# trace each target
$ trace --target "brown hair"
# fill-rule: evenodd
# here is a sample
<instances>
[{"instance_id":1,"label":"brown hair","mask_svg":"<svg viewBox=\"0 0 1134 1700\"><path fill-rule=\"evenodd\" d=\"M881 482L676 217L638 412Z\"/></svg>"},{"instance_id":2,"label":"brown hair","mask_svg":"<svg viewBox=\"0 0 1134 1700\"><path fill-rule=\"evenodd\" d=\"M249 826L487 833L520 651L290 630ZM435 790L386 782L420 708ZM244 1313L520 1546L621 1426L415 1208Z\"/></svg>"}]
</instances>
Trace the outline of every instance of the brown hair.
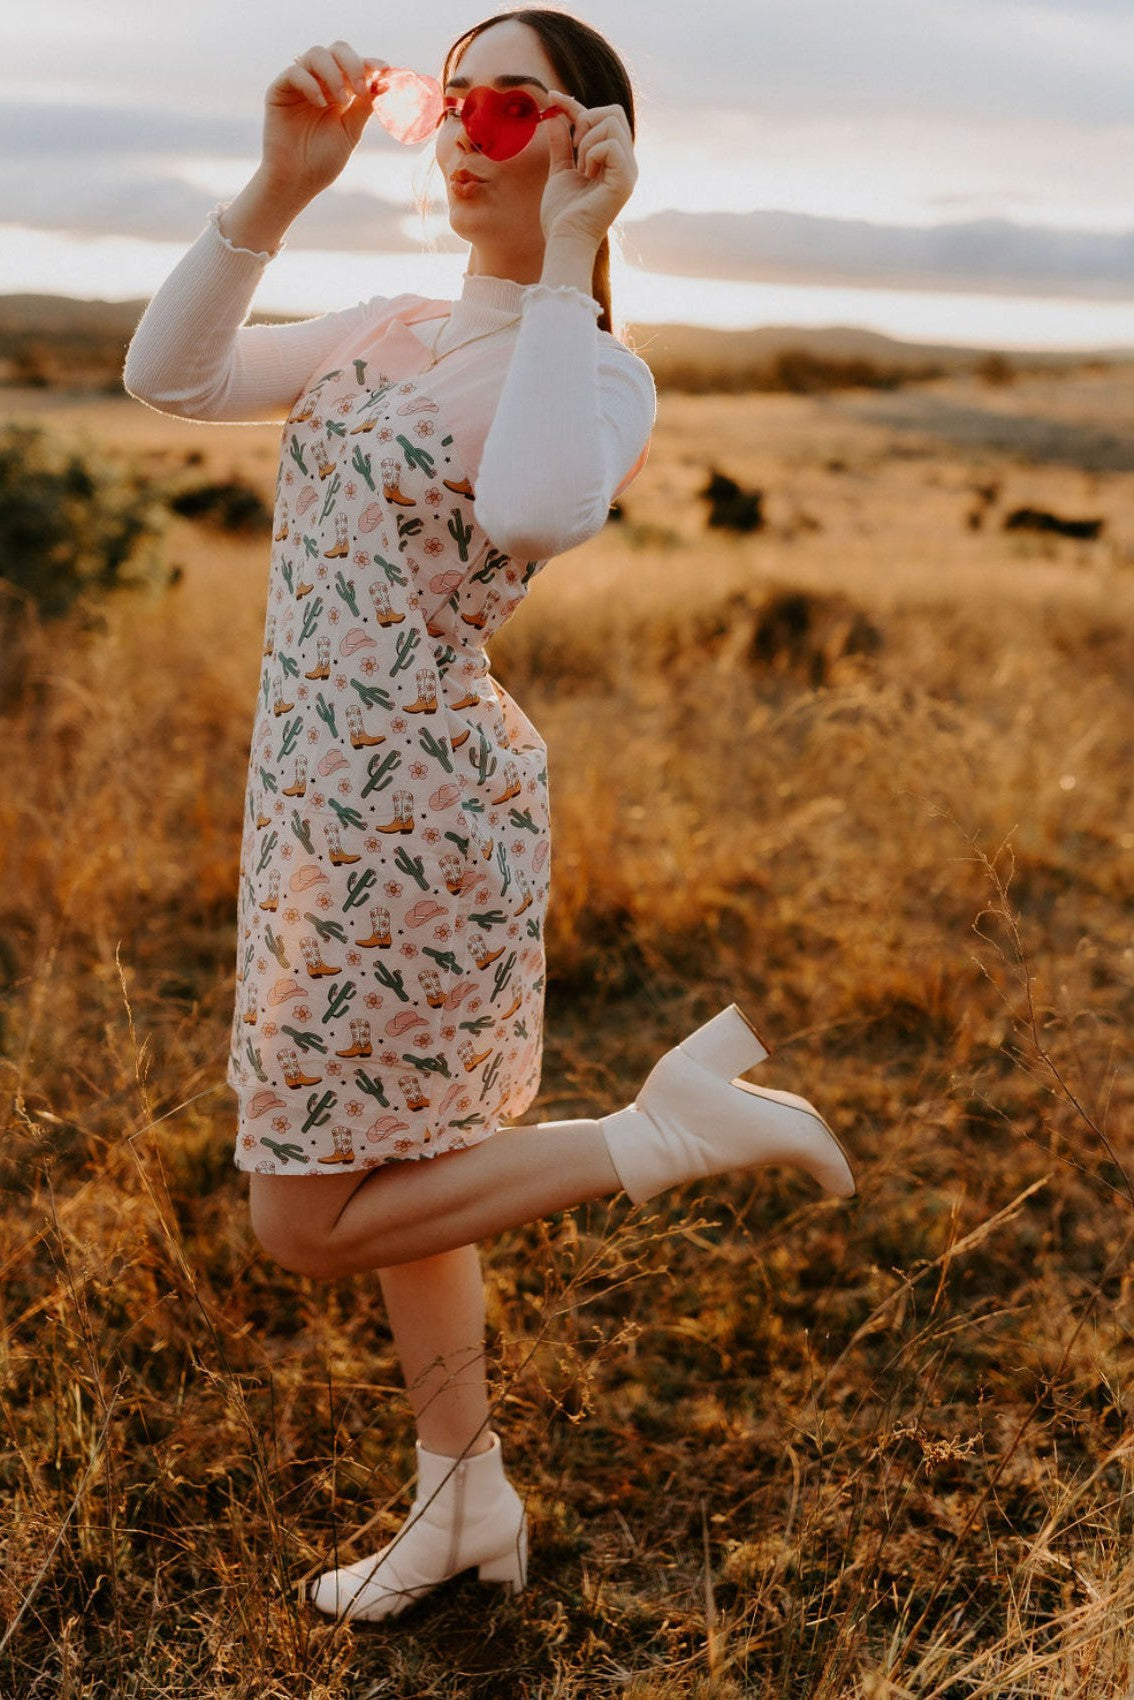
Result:
<instances>
[{"instance_id":1,"label":"brown hair","mask_svg":"<svg viewBox=\"0 0 1134 1700\"><path fill-rule=\"evenodd\" d=\"M442 83L447 83L451 71L455 69L465 49L484 31L503 21L516 21L529 27L537 35L560 80L563 91L572 95L588 107L619 104L627 114L632 137L635 133L634 98L629 76L623 63L608 42L595 29L566 13L548 8L527 8L502 12L465 31L451 46L445 58ZM609 237L604 235L595 259L592 277L592 293L600 305L599 328L613 333L610 291L610 256Z\"/></svg>"}]
</instances>

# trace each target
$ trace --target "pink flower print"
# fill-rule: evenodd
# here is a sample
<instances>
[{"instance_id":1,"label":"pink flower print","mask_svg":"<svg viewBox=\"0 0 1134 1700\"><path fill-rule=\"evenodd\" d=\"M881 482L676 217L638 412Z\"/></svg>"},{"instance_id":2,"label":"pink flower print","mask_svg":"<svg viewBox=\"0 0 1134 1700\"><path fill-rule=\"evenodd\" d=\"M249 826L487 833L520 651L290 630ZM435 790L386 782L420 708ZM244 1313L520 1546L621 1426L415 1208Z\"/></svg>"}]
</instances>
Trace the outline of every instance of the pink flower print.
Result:
<instances>
[{"instance_id":1,"label":"pink flower print","mask_svg":"<svg viewBox=\"0 0 1134 1700\"><path fill-rule=\"evenodd\" d=\"M451 928L445 923L440 923L433 933L434 938L440 941L447 940L451 935Z\"/></svg>"},{"instance_id":2,"label":"pink flower print","mask_svg":"<svg viewBox=\"0 0 1134 1700\"><path fill-rule=\"evenodd\" d=\"M297 694L298 698L302 701L306 701L310 695L310 691L308 685L302 685L298 687Z\"/></svg>"},{"instance_id":3,"label":"pink flower print","mask_svg":"<svg viewBox=\"0 0 1134 1700\"><path fill-rule=\"evenodd\" d=\"M374 836L370 836L364 841L366 849L374 853L379 852L382 847L380 841Z\"/></svg>"},{"instance_id":4,"label":"pink flower print","mask_svg":"<svg viewBox=\"0 0 1134 1700\"><path fill-rule=\"evenodd\" d=\"M308 743L317 743L319 739L319 734L317 728L309 728L306 734Z\"/></svg>"},{"instance_id":5,"label":"pink flower print","mask_svg":"<svg viewBox=\"0 0 1134 1700\"><path fill-rule=\"evenodd\" d=\"M257 960L257 970L261 975L265 973L267 969L267 963L266 958L260 957Z\"/></svg>"},{"instance_id":6,"label":"pink flower print","mask_svg":"<svg viewBox=\"0 0 1134 1700\"><path fill-rule=\"evenodd\" d=\"M327 1076L340 1077L343 1072L343 1066L341 1062L335 1061L331 1061L323 1065Z\"/></svg>"},{"instance_id":7,"label":"pink flower print","mask_svg":"<svg viewBox=\"0 0 1134 1700\"><path fill-rule=\"evenodd\" d=\"M407 380L398 387L397 393L404 396L414 393L414 384Z\"/></svg>"},{"instance_id":8,"label":"pink flower print","mask_svg":"<svg viewBox=\"0 0 1134 1700\"><path fill-rule=\"evenodd\" d=\"M352 410L352 401L348 398L342 398L337 405L337 410L341 417L345 417L349 416Z\"/></svg>"},{"instance_id":9,"label":"pink flower print","mask_svg":"<svg viewBox=\"0 0 1134 1700\"><path fill-rule=\"evenodd\" d=\"M347 682L346 676L342 674L336 674L333 681L336 689L343 692L346 688Z\"/></svg>"},{"instance_id":10,"label":"pink flower print","mask_svg":"<svg viewBox=\"0 0 1134 1700\"><path fill-rule=\"evenodd\" d=\"M391 1049L381 1053L380 1059L384 1066L391 1068L398 1066L401 1060L398 1054Z\"/></svg>"},{"instance_id":11,"label":"pink flower print","mask_svg":"<svg viewBox=\"0 0 1134 1700\"><path fill-rule=\"evenodd\" d=\"M356 950L351 950L347 952L346 961L352 967L359 967L362 962L362 957L360 952Z\"/></svg>"},{"instance_id":12,"label":"pink flower print","mask_svg":"<svg viewBox=\"0 0 1134 1700\"><path fill-rule=\"evenodd\" d=\"M257 1142L255 1136L248 1134L244 1134L241 1139L242 1147L246 1150L250 1150L254 1149Z\"/></svg>"},{"instance_id":13,"label":"pink flower print","mask_svg":"<svg viewBox=\"0 0 1134 1700\"><path fill-rule=\"evenodd\" d=\"M326 807L326 798L321 792L317 792L312 795L311 806L320 809Z\"/></svg>"},{"instance_id":14,"label":"pink flower print","mask_svg":"<svg viewBox=\"0 0 1134 1700\"><path fill-rule=\"evenodd\" d=\"M409 765L408 771L411 776L416 779L424 779L428 777L429 773L429 767L423 762L419 761L415 761Z\"/></svg>"},{"instance_id":15,"label":"pink flower print","mask_svg":"<svg viewBox=\"0 0 1134 1700\"><path fill-rule=\"evenodd\" d=\"M511 939L516 939L519 935L519 925L515 922L511 922L507 929L507 936Z\"/></svg>"},{"instance_id":16,"label":"pink flower print","mask_svg":"<svg viewBox=\"0 0 1134 1700\"><path fill-rule=\"evenodd\" d=\"M289 486L294 482L294 475L290 469L285 472L284 479L285 484Z\"/></svg>"},{"instance_id":17,"label":"pink flower print","mask_svg":"<svg viewBox=\"0 0 1134 1700\"><path fill-rule=\"evenodd\" d=\"M343 487L343 493L346 500L353 500L357 494L357 487L353 481L348 481Z\"/></svg>"},{"instance_id":18,"label":"pink flower print","mask_svg":"<svg viewBox=\"0 0 1134 1700\"><path fill-rule=\"evenodd\" d=\"M419 954L417 946L407 940L400 947L400 954L407 959L413 959Z\"/></svg>"},{"instance_id":19,"label":"pink flower print","mask_svg":"<svg viewBox=\"0 0 1134 1700\"><path fill-rule=\"evenodd\" d=\"M430 537L425 540L423 546L424 552L429 555L435 557L443 553L444 546L440 538L434 537Z\"/></svg>"},{"instance_id":20,"label":"pink flower print","mask_svg":"<svg viewBox=\"0 0 1134 1700\"><path fill-rule=\"evenodd\" d=\"M397 733L405 732L407 724L403 717L399 715L394 717L391 722L392 730Z\"/></svg>"},{"instance_id":21,"label":"pink flower print","mask_svg":"<svg viewBox=\"0 0 1134 1700\"><path fill-rule=\"evenodd\" d=\"M327 610L326 616L329 624L335 625L339 622L340 616L340 611L335 606Z\"/></svg>"},{"instance_id":22,"label":"pink flower print","mask_svg":"<svg viewBox=\"0 0 1134 1700\"><path fill-rule=\"evenodd\" d=\"M415 431L418 436L422 438L428 438L434 434L435 428L433 422L426 419L422 419L417 422L415 426Z\"/></svg>"},{"instance_id":23,"label":"pink flower print","mask_svg":"<svg viewBox=\"0 0 1134 1700\"><path fill-rule=\"evenodd\" d=\"M295 1008L293 1012L294 1018L298 1021L308 1021L312 1018L310 1006L303 1004Z\"/></svg>"},{"instance_id":24,"label":"pink flower print","mask_svg":"<svg viewBox=\"0 0 1134 1700\"><path fill-rule=\"evenodd\" d=\"M287 1132L289 1125L287 1115L278 1115L272 1119L272 1125L274 1130L282 1134Z\"/></svg>"},{"instance_id":25,"label":"pink flower print","mask_svg":"<svg viewBox=\"0 0 1134 1700\"><path fill-rule=\"evenodd\" d=\"M391 441L393 437L393 432L391 428L384 426L379 429L377 433L378 439L383 443Z\"/></svg>"},{"instance_id":26,"label":"pink flower print","mask_svg":"<svg viewBox=\"0 0 1134 1700\"><path fill-rule=\"evenodd\" d=\"M391 897L396 897L402 894L403 888L402 883L392 880L385 883L384 888L385 893Z\"/></svg>"},{"instance_id":27,"label":"pink flower print","mask_svg":"<svg viewBox=\"0 0 1134 1700\"><path fill-rule=\"evenodd\" d=\"M359 1100L349 1100L344 1105L344 1113L352 1117L359 1117L363 1115L364 1111L364 1106Z\"/></svg>"},{"instance_id":28,"label":"pink flower print","mask_svg":"<svg viewBox=\"0 0 1134 1700\"><path fill-rule=\"evenodd\" d=\"M263 1035L268 1038L275 1037L279 1030L277 1024L273 1022L265 1022L262 1029Z\"/></svg>"},{"instance_id":29,"label":"pink flower print","mask_svg":"<svg viewBox=\"0 0 1134 1700\"><path fill-rule=\"evenodd\" d=\"M317 906L324 911L329 910L332 906L333 900L330 894L326 892L321 892L316 899Z\"/></svg>"},{"instance_id":30,"label":"pink flower print","mask_svg":"<svg viewBox=\"0 0 1134 1700\"><path fill-rule=\"evenodd\" d=\"M475 1012L481 1008L483 1000L478 997L469 998L468 1007L470 1011Z\"/></svg>"},{"instance_id":31,"label":"pink flower print","mask_svg":"<svg viewBox=\"0 0 1134 1700\"><path fill-rule=\"evenodd\" d=\"M317 566L316 573L317 580L325 580L327 575L327 569L326 565L321 563Z\"/></svg>"},{"instance_id":32,"label":"pink flower print","mask_svg":"<svg viewBox=\"0 0 1134 1700\"><path fill-rule=\"evenodd\" d=\"M290 858L293 853L293 847L290 843L286 842L279 847L279 853L285 860Z\"/></svg>"},{"instance_id":33,"label":"pink flower print","mask_svg":"<svg viewBox=\"0 0 1134 1700\"><path fill-rule=\"evenodd\" d=\"M379 994L372 991L366 994L364 1000L366 1007L373 1010L378 1009L381 1005L382 1000Z\"/></svg>"},{"instance_id":34,"label":"pink flower print","mask_svg":"<svg viewBox=\"0 0 1134 1700\"><path fill-rule=\"evenodd\" d=\"M453 1040L456 1036L456 1029L452 1024L442 1027L442 1036L447 1040Z\"/></svg>"},{"instance_id":35,"label":"pink flower print","mask_svg":"<svg viewBox=\"0 0 1134 1700\"><path fill-rule=\"evenodd\" d=\"M340 794L345 796L350 795L352 788L351 783L349 779L344 778L338 782L338 789Z\"/></svg>"},{"instance_id":36,"label":"pink flower print","mask_svg":"<svg viewBox=\"0 0 1134 1700\"><path fill-rule=\"evenodd\" d=\"M367 655L362 660L360 664L360 670L370 678L377 670L377 663L373 656Z\"/></svg>"},{"instance_id":37,"label":"pink flower print","mask_svg":"<svg viewBox=\"0 0 1134 1700\"><path fill-rule=\"evenodd\" d=\"M524 852L524 841L518 839L513 841L510 847L512 854L518 857L522 856Z\"/></svg>"},{"instance_id":38,"label":"pink flower print","mask_svg":"<svg viewBox=\"0 0 1134 1700\"><path fill-rule=\"evenodd\" d=\"M436 843L440 838L440 833L438 829L434 827L429 827L424 829L423 836L426 842L432 844Z\"/></svg>"},{"instance_id":39,"label":"pink flower print","mask_svg":"<svg viewBox=\"0 0 1134 1700\"><path fill-rule=\"evenodd\" d=\"M361 568L367 567L370 563L366 551L360 549L355 551L353 558L354 564Z\"/></svg>"},{"instance_id":40,"label":"pink flower print","mask_svg":"<svg viewBox=\"0 0 1134 1700\"><path fill-rule=\"evenodd\" d=\"M429 506L438 507L443 503L444 497L442 491L435 487L431 487L426 493L424 499Z\"/></svg>"}]
</instances>

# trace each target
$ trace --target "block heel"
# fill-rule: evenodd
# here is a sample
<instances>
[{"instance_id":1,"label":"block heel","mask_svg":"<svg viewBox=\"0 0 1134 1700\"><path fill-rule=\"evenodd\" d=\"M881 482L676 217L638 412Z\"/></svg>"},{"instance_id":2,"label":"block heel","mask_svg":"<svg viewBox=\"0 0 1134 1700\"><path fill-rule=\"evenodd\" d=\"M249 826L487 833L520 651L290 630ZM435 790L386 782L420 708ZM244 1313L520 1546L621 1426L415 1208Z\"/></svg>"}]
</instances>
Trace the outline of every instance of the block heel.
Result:
<instances>
[{"instance_id":1,"label":"block heel","mask_svg":"<svg viewBox=\"0 0 1134 1700\"><path fill-rule=\"evenodd\" d=\"M494 1582L508 1584L511 1594L518 1595L523 1591L526 1584L527 1568L527 1519L525 1514L521 1523L516 1542L499 1557L484 1561L478 1566L478 1579L483 1582Z\"/></svg>"},{"instance_id":2,"label":"block heel","mask_svg":"<svg viewBox=\"0 0 1134 1700\"><path fill-rule=\"evenodd\" d=\"M678 1048L695 1062L727 1081L764 1061L771 1054L754 1027L734 1002L681 1042Z\"/></svg>"}]
</instances>

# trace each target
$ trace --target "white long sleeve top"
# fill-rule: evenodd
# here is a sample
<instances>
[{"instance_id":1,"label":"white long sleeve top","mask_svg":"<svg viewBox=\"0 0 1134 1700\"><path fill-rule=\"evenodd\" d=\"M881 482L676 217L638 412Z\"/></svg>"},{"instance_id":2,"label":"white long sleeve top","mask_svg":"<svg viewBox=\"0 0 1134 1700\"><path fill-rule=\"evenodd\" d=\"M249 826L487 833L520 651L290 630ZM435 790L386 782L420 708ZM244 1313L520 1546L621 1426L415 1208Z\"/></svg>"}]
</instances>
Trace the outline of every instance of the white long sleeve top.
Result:
<instances>
[{"instance_id":1,"label":"white long sleeve top","mask_svg":"<svg viewBox=\"0 0 1134 1700\"><path fill-rule=\"evenodd\" d=\"M374 297L351 308L293 324L250 326L246 322L259 280L273 256L236 247L219 231L218 211L149 303L128 350L123 381L130 395L159 411L197 420L239 422L286 417L315 374L364 343L392 319L402 318L427 349L452 350L429 374L431 389L452 423L476 490L474 516L499 550L517 557L543 561L593 536L605 522L612 499L642 467L656 413L656 392L648 366L596 323L599 303L577 289L466 274L459 300L448 303L415 296Z\"/></svg>"}]
</instances>

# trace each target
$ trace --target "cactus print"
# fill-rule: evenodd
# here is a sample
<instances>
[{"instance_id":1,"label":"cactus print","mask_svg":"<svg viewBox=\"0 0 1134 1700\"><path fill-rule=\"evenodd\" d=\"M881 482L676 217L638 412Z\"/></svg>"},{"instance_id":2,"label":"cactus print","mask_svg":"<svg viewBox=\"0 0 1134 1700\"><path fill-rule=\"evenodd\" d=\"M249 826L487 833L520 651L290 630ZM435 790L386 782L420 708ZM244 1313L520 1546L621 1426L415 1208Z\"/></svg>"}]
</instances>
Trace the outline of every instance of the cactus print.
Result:
<instances>
[{"instance_id":1,"label":"cactus print","mask_svg":"<svg viewBox=\"0 0 1134 1700\"><path fill-rule=\"evenodd\" d=\"M251 739L238 897L236 991L227 1079L239 1098L236 1166L266 1173L335 1173L472 1146L532 1103L540 1076L550 840L545 745L522 711L491 677L484 644L519 604L541 562L516 562L496 549L474 520L472 488L425 375L406 377L405 341L384 351L393 373L380 369L384 345L319 376L294 408L283 430L258 701Z\"/></svg>"}]
</instances>

